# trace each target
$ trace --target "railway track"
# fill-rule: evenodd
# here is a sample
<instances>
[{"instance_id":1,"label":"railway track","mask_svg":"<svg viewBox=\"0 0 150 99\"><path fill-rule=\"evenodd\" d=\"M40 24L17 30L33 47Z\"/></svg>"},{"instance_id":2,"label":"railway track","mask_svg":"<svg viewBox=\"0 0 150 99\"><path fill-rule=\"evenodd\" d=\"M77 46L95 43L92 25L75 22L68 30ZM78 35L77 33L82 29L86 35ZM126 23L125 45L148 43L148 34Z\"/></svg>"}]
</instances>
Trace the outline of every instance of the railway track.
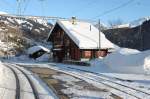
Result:
<instances>
[{"instance_id":1,"label":"railway track","mask_svg":"<svg viewBox=\"0 0 150 99\"><path fill-rule=\"evenodd\" d=\"M94 76L84 75L79 73L71 72L69 72L76 69L70 68L69 67L67 71L66 71L62 69L58 68L60 69L58 69L51 67L49 68L52 69L62 72L63 72L69 75L82 79L86 81L86 79L102 84L108 87L116 90L126 94L133 97L137 99L150 99L150 93L148 93L144 91L128 86L127 85L116 82L114 80L110 79L112 77L105 76L107 75L99 74L99 77L96 77L96 80ZM86 73L81 70L79 70L83 72L81 73ZM65 67L64 69L66 69Z\"/></svg>"},{"instance_id":2,"label":"railway track","mask_svg":"<svg viewBox=\"0 0 150 99\"><path fill-rule=\"evenodd\" d=\"M114 89L118 91L133 97L136 99L150 99L150 93L144 91L128 86L124 84L119 83L115 81L116 79L112 77L109 77L109 76L97 73L95 73L88 71L83 70L70 67L61 69L61 68L58 69L54 67L48 67L51 69L62 72L66 74L70 75L83 80L87 82L88 82L87 79L91 81L98 82L96 83L102 84L112 89ZM81 72L79 73L75 72L71 72L72 70L77 70ZM91 73L96 74L98 75L90 75ZM87 74L88 72L89 74L88 76ZM23 67L22 65L19 66ZM84 73L86 73L86 74L85 76ZM122 81L121 78L120 81ZM118 78L117 80L119 80Z\"/></svg>"},{"instance_id":3,"label":"railway track","mask_svg":"<svg viewBox=\"0 0 150 99\"><path fill-rule=\"evenodd\" d=\"M66 67L68 68L76 70L83 72L88 72L89 74L87 75L93 77L91 78L95 78L99 79L99 78L113 83L126 87L127 87L136 91L138 91L146 94L150 96L150 93L144 91L136 88L134 88L125 84L119 83L119 81L127 81L119 78L113 77L108 76L103 74L97 73L92 72L83 70L70 67ZM92 73L92 74L91 75L91 73ZM94 74L96 75L93 75ZM110 81L110 79L111 79L111 80Z\"/></svg>"},{"instance_id":4,"label":"railway track","mask_svg":"<svg viewBox=\"0 0 150 99\"><path fill-rule=\"evenodd\" d=\"M17 74L13 68L9 66L7 66L13 73L15 77L16 81L16 90L15 99L20 99L20 83L19 78Z\"/></svg>"},{"instance_id":5,"label":"railway track","mask_svg":"<svg viewBox=\"0 0 150 99\"><path fill-rule=\"evenodd\" d=\"M150 98L150 93L137 89L126 85L121 83L119 83L115 81L117 79L101 74L88 71L85 71L83 70L70 67L67 67L72 70L75 69L73 70L78 70L82 72L87 72L95 74L99 75L98 76L92 75L84 76L85 78L90 79L98 83L100 83L112 88L113 88L119 91L123 92L132 96L138 99L142 99L144 98L130 93L126 90L130 90L133 91L143 94L144 96L148 96L145 98L148 99ZM73 73L73 74L83 76L82 74ZM120 87L118 88L119 87L114 87L114 86L118 86ZM121 81L122 81L122 79L118 79ZM121 89L120 89L121 86L123 88ZM113 85L114 85L113 87L112 85ZM122 90L123 89L125 90Z\"/></svg>"},{"instance_id":6,"label":"railway track","mask_svg":"<svg viewBox=\"0 0 150 99\"><path fill-rule=\"evenodd\" d=\"M19 71L25 76L29 83L31 88L32 88L33 96L34 94L34 99L40 99L38 93L38 92L33 83L29 77L24 71L19 68L15 66L10 65L12 66L4 65L6 66L12 71L15 77L16 81L16 90L15 99L21 99L21 93L20 95L21 91L20 87L21 85L20 84L20 80L18 75L16 71L16 69Z\"/></svg>"}]
</instances>

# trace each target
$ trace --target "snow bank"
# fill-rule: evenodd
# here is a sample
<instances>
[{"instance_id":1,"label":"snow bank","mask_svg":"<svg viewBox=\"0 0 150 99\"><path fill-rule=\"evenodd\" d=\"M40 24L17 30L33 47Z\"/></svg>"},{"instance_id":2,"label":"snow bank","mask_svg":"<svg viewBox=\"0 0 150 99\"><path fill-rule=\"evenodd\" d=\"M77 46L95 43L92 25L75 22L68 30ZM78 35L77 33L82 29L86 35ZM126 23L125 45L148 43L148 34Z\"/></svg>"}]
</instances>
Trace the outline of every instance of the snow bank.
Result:
<instances>
[{"instance_id":1,"label":"snow bank","mask_svg":"<svg viewBox=\"0 0 150 99\"><path fill-rule=\"evenodd\" d=\"M147 65L149 62L149 58L147 58L150 54L150 50L148 51L142 52L136 51L138 50L128 49L126 48L124 49L125 48L121 49L111 54L104 58L104 60L105 64L109 66L111 69L117 72L124 73L145 73L145 68L143 67L150 67ZM145 60L146 62L143 61Z\"/></svg>"},{"instance_id":2,"label":"snow bank","mask_svg":"<svg viewBox=\"0 0 150 99\"><path fill-rule=\"evenodd\" d=\"M125 48L124 48L117 49L120 51L118 52L124 55L128 55L141 53L139 52L141 51L134 49Z\"/></svg>"},{"instance_id":3,"label":"snow bank","mask_svg":"<svg viewBox=\"0 0 150 99\"><path fill-rule=\"evenodd\" d=\"M150 73L150 54L149 56L145 58L144 63L144 70L148 73Z\"/></svg>"}]
</instances>

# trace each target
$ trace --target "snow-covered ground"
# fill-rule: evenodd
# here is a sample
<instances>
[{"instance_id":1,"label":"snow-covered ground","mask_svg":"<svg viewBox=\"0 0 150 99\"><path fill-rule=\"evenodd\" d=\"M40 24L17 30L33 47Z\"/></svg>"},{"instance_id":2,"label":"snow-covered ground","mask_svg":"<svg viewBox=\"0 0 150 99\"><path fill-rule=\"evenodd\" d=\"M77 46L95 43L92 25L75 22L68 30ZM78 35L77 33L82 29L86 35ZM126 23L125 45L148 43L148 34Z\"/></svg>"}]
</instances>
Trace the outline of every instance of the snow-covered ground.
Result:
<instances>
[{"instance_id":1,"label":"snow-covered ground","mask_svg":"<svg viewBox=\"0 0 150 99\"><path fill-rule=\"evenodd\" d=\"M0 63L0 95L1 99L9 99L7 98L11 97L15 95L15 91L16 85L15 84L15 80L13 79L14 77L11 72L11 70L9 70L9 69L5 67Z\"/></svg>"},{"instance_id":2,"label":"snow-covered ground","mask_svg":"<svg viewBox=\"0 0 150 99\"><path fill-rule=\"evenodd\" d=\"M15 97L16 91L16 79L13 73L6 65L8 65L14 69L17 74L19 78L21 94L19 95L21 95L21 99L35 99L30 85L27 79L18 69L13 66L16 66L11 64L5 63L0 63L0 99L10 99L10 97ZM40 99L57 99L56 97L51 90L47 88L47 86L37 77L39 76L33 75L28 71L24 69L19 67L21 69L28 75L31 80L32 78L32 81L36 87L37 90L38 88L38 92Z\"/></svg>"},{"instance_id":3,"label":"snow-covered ground","mask_svg":"<svg viewBox=\"0 0 150 99\"><path fill-rule=\"evenodd\" d=\"M148 74L149 70L149 66L150 61L149 56L150 56L150 52L149 50L147 51L141 52L137 50L130 49L124 48L122 48L117 51L113 53L102 59L98 59L92 60L90 61L91 65L90 67L80 66L63 64L61 63L39 62L38 60L32 60L26 56L20 56L20 58L15 58L11 60L12 59L6 61L9 62L10 62L12 64L18 64L27 67L44 67L68 73L86 81L97 87L107 87L99 83L100 82L119 88L124 91L129 92L134 95L137 96L144 98L142 99L147 99L148 97L147 95L141 92L137 92L132 90L129 88L124 88L123 86L119 86L113 83L112 82L118 83L138 90L143 91L147 93L150 93L150 75ZM134 99L133 97L117 90L115 90L112 88L108 88L110 91L124 98L129 99ZM102 81L101 79L106 79L111 81L113 82L106 81ZM55 78L59 78L61 77L57 77ZM75 89L71 89L74 90L75 92ZM63 79L63 77L60 78ZM105 76L100 76L103 75Z\"/></svg>"},{"instance_id":4,"label":"snow-covered ground","mask_svg":"<svg viewBox=\"0 0 150 99\"><path fill-rule=\"evenodd\" d=\"M140 74L138 73L145 74L147 70L148 73L149 67L149 62L148 58L150 54L150 50L142 52L140 52L136 50L124 48L121 49L109 55L105 58L104 59L104 63L108 66L113 70L119 73L135 73Z\"/></svg>"},{"instance_id":5,"label":"snow-covered ground","mask_svg":"<svg viewBox=\"0 0 150 99\"><path fill-rule=\"evenodd\" d=\"M97 59L90 60L90 62L91 66L89 67L80 66L70 65L73 67L77 67L75 68L87 70L98 73L117 73L134 74L146 74L148 73L150 68L149 63L150 65L150 58L149 60L150 54L150 50L149 50L142 52L141 52L137 50L125 48L121 48L117 50L117 51L110 54L106 57L105 58ZM15 62L19 63L19 59L22 64L22 62L26 63L26 62L30 64L40 62L49 62L48 59L48 54L44 55L40 58L36 60L33 60L29 58L26 55L18 57L14 57L8 61ZM67 64L57 64L59 65L63 65L65 66Z\"/></svg>"},{"instance_id":6,"label":"snow-covered ground","mask_svg":"<svg viewBox=\"0 0 150 99\"><path fill-rule=\"evenodd\" d=\"M75 76L80 78L97 87L101 88L108 87L106 86L102 85L98 82L103 82L102 80L98 80L102 78L100 77L102 76L98 75L101 74L108 76L107 78L103 77L104 78L120 84L122 84L136 89L141 90L145 92L149 93L150 86L149 82L150 80L149 75L139 74L123 74L115 73L109 69L106 72L106 68L102 67L104 66L99 66L99 68L83 67L82 68L78 66L66 65L62 64L48 63L43 64L35 63L28 64L22 63L23 64L19 63L22 65L26 67L26 66L33 67L44 67L60 71L67 73L68 73ZM143 99L144 99L145 94L138 92L136 92L130 89L122 87L123 86L118 86L108 81L104 81L104 84L105 83L113 86L116 87L116 86L122 90L126 90L128 93L128 91L135 95L140 96L138 97L143 97ZM135 99L129 95L129 96L126 94L114 89L108 88L110 91L124 98L129 99ZM98 73L98 74L92 73L91 73L84 71L80 71L76 69L78 69L85 70L94 72ZM85 93L81 93L79 94L83 94ZM99 70L99 71L97 70L98 68ZM103 73L100 72L103 71ZM63 79L63 77L60 78ZM70 69L73 68L75 69ZM117 80L120 79L122 80ZM74 90L76 89L71 89ZM145 99L147 99L146 97ZM101 69L103 70L100 70ZM98 71L95 71L96 70Z\"/></svg>"},{"instance_id":7,"label":"snow-covered ground","mask_svg":"<svg viewBox=\"0 0 150 99\"><path fill-rule=\"evenodd\" d=\"M95 59L90 61L91 66L89 67L81 66L71 65L69 66L77 68L79 69L88 70L92 72L99 73L118 73L123 74L121 73L128 74L148 74L150 69L150 58L149 60L150 54L150 50L142 52L141 52L137 50L125 48L121 48L117 50L119 51L114 52L110 54L106 57L101 59ZM42 56L35 60L28 57L28 55L24 55L16 57L11 58L8 60L7 61L15 63L28 64L33 65L31 64L41 63L39 64L45 63L49 63L49 55L47 54L42 55ZM57 66L61 65L66 66L66 64L60 64L62 63L58 64L57 65Z\"/></svg>"},{"instance_id":8,"label":"snow-covered ground","mask_svg":"<svg viewBox=\"0 0 150 99\"><path fill-rule=\"evenodd\" d=\"M107 88L111 92L116 94L124 98L129 99L135 99L131 96L124 93L129 91L129 93L140 97L144 99L150 99L150 95L145 94L145 93L150 93L150 50L142 52L136 50L125 48L119 48L121 49L117 49L117 51L110 54L106 57L101 59L95 59L90 61L91 65L91 66L87 67L83 66L70 65L59 63L50 63L49 60L49 54L44 54L40 57L35 60L28 57L28 55L23 55L16 57L12 57L7 60L5 59L0 59L4 62L0 62L0 99L8 99L15 96L15 88L16 90L15 78L13 74L10 69L3 65L6 64L12 66L23 65L21 66L28 67L39 67L48 68L63 72L72 75L85 81L99 88ZM19 77L21 85L21 90L22 90L21 94L24 99L32 99L33 97L31 88L26 78L16 69L16 70L19 75ZM31 72L24 70L30 77L36 86L39 91L41 95L41 97L46 97L50 95L51 99L55 97L47 91L48 90L45 86L43 82L36 76L33 76ZM98 96L97 93L93 93L87 92L84 93L79 90L76 90L76 86L71 88L66 89L68 90L63 90L64 92L74 94L83 95L87 95L91 97ZM12 43L6 44L6 42L4 42L0 41L0 50L4 50L5 51L13 49L13 46L17 46L16 45ZM129 27L135 27L142 24L145 20L149 20L150 18L148 17L147 17L122 26L124 27L129 25ZM67 81L67 83L71 83L75 81L77 81L77 79L71 78L65 75L61 75L59 76L54 76L54 78L64 80L62 81ZM13 19L8 18L9 21L13 23L16 21L19 24L27 23L28 24L28 28L32 29L33 25L29 22L21 20ZM28 50L28 54L33 53L32 51L36 51L42 48L48 52L50 51L40 46L37 47L33 47L35 48ZM34 20L46 26L47 26L47 22L41 19L42 20ZM107 85L112 86L126 92L123 92L122 92L118 90L111 88L105 85ZM83 41L83 42L88 41L83 39L83 37L79 36ZM132 90L132 88L137 90L141 90L139 91ZM7 13L1 12L0 13L4 14L8 14ZM89 28L90 24L87 24L88 28ZM92 32L94 30L93 26L92 28ZM34 30L38 31L40 30L36 29ZM90 44L86 42L86 44L88 44L89 45ZM3 30L1 29L0 29L1 32ZM82 45L85 46L85 43ZM103 34L102 37L104 37L105 38ZM40 29L43 30L43 28ZM129 87L131 88L126 88ZM94 99L96 98L91 98Z\"/></svg>"}]
</instances>

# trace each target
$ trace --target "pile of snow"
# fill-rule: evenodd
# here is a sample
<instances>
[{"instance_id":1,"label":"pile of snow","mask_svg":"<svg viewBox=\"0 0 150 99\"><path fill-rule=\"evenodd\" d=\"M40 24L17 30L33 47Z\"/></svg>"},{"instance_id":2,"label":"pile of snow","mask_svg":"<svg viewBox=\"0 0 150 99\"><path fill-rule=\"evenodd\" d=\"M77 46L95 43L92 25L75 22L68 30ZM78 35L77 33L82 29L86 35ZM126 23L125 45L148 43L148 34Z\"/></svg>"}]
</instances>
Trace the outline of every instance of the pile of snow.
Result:
<instances>
[{"instance_id":1,"label":"pile of snow","mask_svg":"<svg viewBox=\"0 0 150 99\"><path fill-rule=\"evenodd\" d=\"M119 53L124 54L122 55L127 55L136 54L140 53L140 51L135 49L124 48L120 48L122 49L119 49Z\"/></svg>"},{"instance_id":2,"label":"pile of snow","mask_svg":"<svg viewBox=\"0 0 150 99\"><path fill-rule=\"evenodd\" d=\"M29 48L27 52L28 54L32 54L40 50L42 50L49 53L50 51L50 50L44 47L39 45L40 46L34 46Z\"/></svg>"},{"instance_id":3,"label":"pile of snow","mask_svg":"<svg viewBox=\"0 0 150 99\"><path fill-rule=\"evenodd\" d=\"M111 68L113 70L117 72L124 73L145 73L145 69L150 67L149 65L149 61L150 61L148 57L149 57L150 53L150 49L149 51L142 52L136 51L138 50L128 49L126 48L124 49L125 48L121 49L111 54L104 58L104 60L105 64Z\"/></svg>"},{"instance_id":4,"label":"pile of snow","mask_svg":"<svg viewBox=\"0 0 150 99\"><path fill-rule=\"evenodd\" d=\"M150 54L149 56L145 58L144 63L144 70L148 73L150 73Z\"/></svg>"}]
</instances>

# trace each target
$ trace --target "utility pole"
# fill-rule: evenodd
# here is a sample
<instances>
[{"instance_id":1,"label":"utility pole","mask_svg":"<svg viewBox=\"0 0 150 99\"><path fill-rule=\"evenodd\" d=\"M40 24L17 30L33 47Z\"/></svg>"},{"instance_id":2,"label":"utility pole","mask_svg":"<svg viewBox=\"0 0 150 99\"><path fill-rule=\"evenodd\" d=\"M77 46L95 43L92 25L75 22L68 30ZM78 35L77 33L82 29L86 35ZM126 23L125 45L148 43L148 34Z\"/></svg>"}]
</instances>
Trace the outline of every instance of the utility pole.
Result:
<instances>
[{"instance_id":1,"label":"utility pole","mask_svg":"<svg viewBox=\"0 0 150 99\"><path fill-rule=\"evenodd\" d=\"M18 19L19 20L21 20L22 8L22 3L26 1L24 0L17 0L17 15L19 16ZM18 36L19 38L17 38L18 47L21 48L20 41L20 37L22 36L20 29L21 27L20 28L20 23L18 23L17 30Z\"/></svg>"},{"instance_id":2,"label":"utility pole","mask_svg":"<svg viewBox=\"0 0 150 99\"><path fill-rule=\"evenodd\" d=\"M44 4L45 0L39 0L41 4L41 15L44 16L45 16L45 9ZM43 24L45 20L46 22L45 18L42 18L42 22Z\"/></svg>"},{"instance_id":3,"label":"utility pole","mask_svg":"<svg viewBox=\"0 0 150 99\"><path fill-rule=\"evenodd\" d=\"M98 20L98 24L99 36L99 52L101 48L101 26L100 28L101 24L100 26L101 22L100 24L100 19Z\"/></svg>"},{"instance_id":4,"label":"utility pole","mask_svg":"<svg viewBox=\"0 0 150 99\"><path fill-rule=\"evenodd\" d=\"M6 41L6 46L7 44L6 49L6 59L10 58L9 57L8 53L9 55L8 50L8 46L9 48L8 41L8 29L4 28L2 28L4 32L4 38Z\"/></svg>"},{"instance_id":5,"label":"utility pole","mask_svg":"<svg viewBox=\"0 0 150 99\"><path fill-rule=\"evenodd\" d=\"M144 45L143 41L143 37L144 35L142 31L142 25L141 23L140 28L141 40L141 50L145 49L144 48L144 46L143 43Z\"/></svg>"},{"instance_id":6,"label":"utility pole","mask_svg":"<svg viewBox=\"0 0 150 99\"><path fill-rule=\"evenodd\" d=\"M9 56L8 53L9 55L8 50L8 45L9 47L8 42L8 36L9 38L8 34L8 30L6 28L6 32L7 38L6 36L7 44L7 59L9 59Z\"/></svg>"},{"instance_id":7,"label":"utility pole","mask_svg":"<svg viewBox=\"0 0 150 99\"><path fill-rule=\"evenodd\" d=\"M21 13L21 1L23 0L17 0L17 13L20 17Z\"/></svg>"},{"instance_id":8,"label":"utility pole","mask_svg":"<svg viewBox=\"0 0 150 99\"><path fill-rule=\"evenodd\" d=\"M140 41L139 39L140 45L140 50L143 50L143 46L144 48L143 43L143 39L142 26L142 22L139 27L139 37Z\"/></svg>"},{"instance_id":9,"label":"utility pole","mask_svg":"<svg viewBox=\"0 0 150 99\"><path fill-rule=\"evenodd\" d=\"M41 16L45 16L45 12L44 5L45 0L39 0L39 1L41 4ZM43 17L43 19L44 19L44 18Z\"/></svg>"}]
</instances>

